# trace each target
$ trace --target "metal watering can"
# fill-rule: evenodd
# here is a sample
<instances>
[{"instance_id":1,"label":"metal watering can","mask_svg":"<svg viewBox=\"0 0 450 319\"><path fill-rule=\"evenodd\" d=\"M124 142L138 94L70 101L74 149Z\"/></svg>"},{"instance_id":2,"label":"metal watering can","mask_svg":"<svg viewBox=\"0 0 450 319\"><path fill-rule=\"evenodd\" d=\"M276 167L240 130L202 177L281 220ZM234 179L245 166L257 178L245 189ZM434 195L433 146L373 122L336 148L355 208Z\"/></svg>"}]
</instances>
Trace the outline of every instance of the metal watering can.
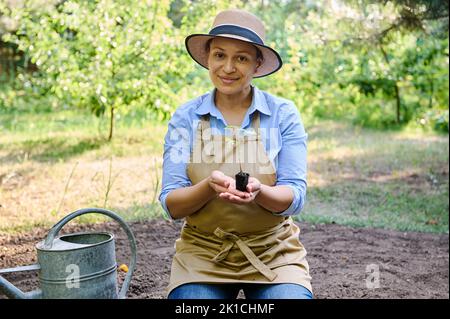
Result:
<instances>
[{"instance_id":1,"label":"metal watering can","mask_svg":"<svg viewBox=\"0 0 450 319\"><path fill-rule=\"evenodd\" d=\"M121 217L109 210L94 208L87 208L73 212L65 217L53 226L44 240L36 244L38 264L0 270L0 274L23 271L38 270L39 274L40 289L29 292L23 292L8 281L0 276L0 291L10 298L43 299L121 299L125 298L136 263L136 244L134 236L131 230ZM108 232L82 233L69 234L56 237L63 226L71 220L77 217L89 213L97 213L109 216L120 224L127 234L131 249L132 256L128 272L120 290L118 292L117 275L117 267L115 253L114 235Z\"/></svg>"}]
</instances>

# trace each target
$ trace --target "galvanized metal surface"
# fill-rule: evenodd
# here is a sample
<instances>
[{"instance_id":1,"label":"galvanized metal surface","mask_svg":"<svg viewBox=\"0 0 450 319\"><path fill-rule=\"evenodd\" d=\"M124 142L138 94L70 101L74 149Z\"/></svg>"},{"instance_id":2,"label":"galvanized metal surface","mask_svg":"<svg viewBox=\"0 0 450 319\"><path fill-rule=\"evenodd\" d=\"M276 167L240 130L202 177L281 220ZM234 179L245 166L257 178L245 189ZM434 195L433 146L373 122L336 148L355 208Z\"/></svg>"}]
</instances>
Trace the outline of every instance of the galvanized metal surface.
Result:
<instances>
[{"instance_id":1,"label":"galvanized metal surface","mask_svg":"<svg viewBox=\"0 0 450 319\"><path fill-rule=\"evenodd\" d=\"M64 298L79 298L83 299L100 298L118 298L116 271L117 267L115 254L114 235L107 233L78 233L59 237L59 244L45 248L44 241L36 245L38 253L38 262L41 266L39 276L43 298L58 298L58 296L64 296Z\"/></svg>"},{"instance_id":2,"label":"galvanized metal surface","mask_svg":"<svg viewBox=\"0 0 450 319\"><path fill-rule=\"evenodd\" d=\"M35 265L4 269L4 273L9 272L35 270L39 270L40 290L24 293L0 276L0 292L4 293L10 298L81 299L108 299L125 298L136 263L136 244L134 236L131 230L121 217L113 212L104 209L88 208L73 212L54 225L45 239L36 245L39 264ZM71 220L77 217L89 213L98 213L106 215L117 221L127 233L130 245L132 258L130 262L129 269L120 291L118 291L117 278L117 268L115 250L114 235L106 232L87 233L77 233L56 237L63 226Z\"/></svg>"},{"instance_id":3,"label":"galvanized metal surface","mask_svg":"<svg viewBox=\"0 0 450 319\"><path fill-rule=\"evenodd\" d=\"M30 271L34 270L38 270L40 269L40 265L38 264L34 264L32 265L22 266L11 268L0 269L0 274L10 273L17 272Z\"/></svg>"}]
</instances>

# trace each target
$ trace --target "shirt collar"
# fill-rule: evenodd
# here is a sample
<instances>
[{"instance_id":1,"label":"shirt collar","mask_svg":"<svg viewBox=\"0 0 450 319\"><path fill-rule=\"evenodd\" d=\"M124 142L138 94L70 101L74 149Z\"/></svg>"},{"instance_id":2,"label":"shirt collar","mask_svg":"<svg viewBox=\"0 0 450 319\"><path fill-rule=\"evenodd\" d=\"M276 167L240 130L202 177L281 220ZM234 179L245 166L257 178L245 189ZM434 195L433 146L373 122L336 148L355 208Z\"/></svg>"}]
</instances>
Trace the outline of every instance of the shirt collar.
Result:
<instances>
[{"instance_id":1,"label":"shirt collar","mask_svg":"<svg viewBox=\"0 0 450 319\"><path fill-rule=\"evenodd\" d=\"M199 115L204 115L208 113L214 117L223 119L222 115L215 105L214 100L215 93L216 89L213 89L204 97L201 103L197 108L195 112ZM247 113L249 115L253 113L256 109L262 113L270 116L271 112L270 110L263 92L256 87L252 85L253 93L252 102Z\"/></svg>"}]
</instances>

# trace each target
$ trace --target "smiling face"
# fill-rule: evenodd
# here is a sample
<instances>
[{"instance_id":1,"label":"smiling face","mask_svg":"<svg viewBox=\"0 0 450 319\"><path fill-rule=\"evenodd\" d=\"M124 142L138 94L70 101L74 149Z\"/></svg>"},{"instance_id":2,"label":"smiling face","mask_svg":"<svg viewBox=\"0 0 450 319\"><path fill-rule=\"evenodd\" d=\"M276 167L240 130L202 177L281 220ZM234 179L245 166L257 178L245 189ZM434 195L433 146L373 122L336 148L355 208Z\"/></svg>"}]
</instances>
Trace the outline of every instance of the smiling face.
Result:
<instances>
[{"instance_id":1,"label":"smiling face","mask_svg":"<svg viewBox=\"0 0 450 319\"><path fill-rule=\"evenodd\" d=\"M217 90L222 93L228 95L235 95L247 91L250 86L252 78L261 62L258 56L256 46L239 40L219 38L214 38L210 44L208 58L208 62L209 74L212 81Z\"/></svg>"}]
</instances>

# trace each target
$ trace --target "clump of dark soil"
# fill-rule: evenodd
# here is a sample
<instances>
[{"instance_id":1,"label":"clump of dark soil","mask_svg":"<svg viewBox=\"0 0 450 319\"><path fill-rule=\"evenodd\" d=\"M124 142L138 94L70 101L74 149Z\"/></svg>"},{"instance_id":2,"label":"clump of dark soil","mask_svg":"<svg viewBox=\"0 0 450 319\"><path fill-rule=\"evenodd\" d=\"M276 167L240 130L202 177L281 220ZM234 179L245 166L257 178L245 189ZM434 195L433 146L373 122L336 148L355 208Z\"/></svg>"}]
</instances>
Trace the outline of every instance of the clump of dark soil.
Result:
<instances>
[{"instance_id":1,"label":"clump of dark soil","mask_svg":"<svg viewBox=\"0 0 450 319\"><path fill-rule=\"evenodd\" d=\"M300 222L302 244L307 248L315 298L449 298L449 234L436 234L412 232L401 232L389 230L365 228L355 228L333 224L329 225L315 225ZM178 238L182 223L163 220L151 220L153 221L129 223L137 239L138 253L138 263L127 296L131 298L165 298L172 257L174 253L174 242ZM36 263L35 244L46 237L48 230L40 228L28 233L0 237L0 269ZM62 233L96 230L109 231L115 234L117 261L119 265L123 263L128 264L130 254L126 235L119 226L113 223L90 225L69 225L64 227ZM36 272L24 272L4 275L3 276L25 292L37 288L38 280ZM119 281L124 278L124 273L119 273Z\"/></svg>"}]
</instances>

